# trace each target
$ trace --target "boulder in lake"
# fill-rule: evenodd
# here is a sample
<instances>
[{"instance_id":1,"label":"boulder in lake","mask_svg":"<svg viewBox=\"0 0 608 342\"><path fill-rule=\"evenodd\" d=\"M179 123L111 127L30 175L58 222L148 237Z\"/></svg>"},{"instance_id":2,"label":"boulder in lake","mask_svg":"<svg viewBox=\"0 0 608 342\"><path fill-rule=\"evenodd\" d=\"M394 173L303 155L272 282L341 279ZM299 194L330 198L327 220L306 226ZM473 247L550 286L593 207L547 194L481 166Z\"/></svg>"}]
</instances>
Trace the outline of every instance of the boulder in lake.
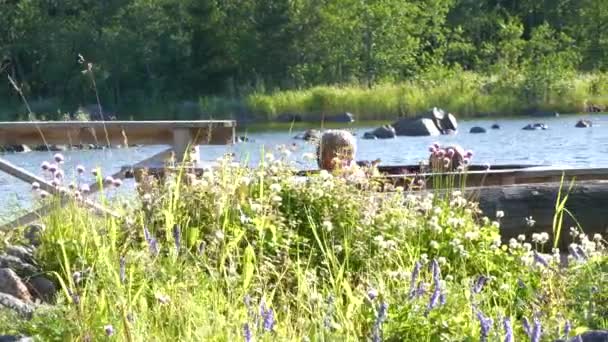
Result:
<instances>
[{"instance_id":1,"label":"boulder in lake","mask_svg":"<svg viewBox=\"0 0 608 342\"><path fill-rule=\"evenodd\" d=\"M242 143L243 142L251 142L254 140L246 136L238 136L235 138L236 142Z\"/></svg>"},{"instance_id":2,"label":"boulder in lake","mask_svg":"<svg viewBox=\"0 0 608 342\"><path fill-rule=\"evenodd\" d=\"M331 171L335 169L338 165L335 165L336 159L340 160L346 167L354 161L356 153L356 140L350 132L343 130L329 130L324 132L317 147L317 161L320 169Z\"/></svg>"},{"instance_id":3,"label":"boulder in lake","mask_svg":"<svg viewBox=\"0 0 608 342\"><path fill-rule=\"evenodd\" d=\"M470 129L469 133L486 133L486 129L482 127L476 126Z\"/></svg>"},{"instance_id":4,"label":"boulder in lake","mask_svg":"<svg viewBox=\"0 0 608 342\"><path fill-rule=\"evenodd\" d=\"M329 122L342 123L351 123L355 121L355 119L353 114L348 112L344 112L339 114L330 116L325 119L325 121Z\"/></svg>"},{"instance_id":5,"label":"boulder in lake","mask_svg":"<svg viewBox=\"0 0 608 342\"><path fill-rule=\"evenodd\" d=\"M10 295L25 302L32 302L32 297L26 286L22 281L20 277L11 269L7 268L0 268L0 292Z\"/></svg>"},{"instance_id":6,"label":"boulder in lake","mask_svg":"<svg viewBox=\"0 0 608 342\"><path fill-rule=\"evenodd\" d=\"M575 127L580 128L585 128L592 127L592 121L587 119L581 119L583 120L579 120L576 124Z\"/></svg>"},{"instance_id":7,"label":"boulder in lake","mask_svg":"<svg viewBox=\"0 0 608 342\"><path fill-rule=\"evenodd\" d=\"M0 147L0 151L4 152L21 153L29 152L32 150L29 146L21 144L16 144L18 145L7 145Z\"/></svg>"},{"instance_id":8,"label":"boulder in lake","mask_svg":"<svg viewBox=\"0 0 608 342\"><path fill-rule=\"evenodd\" d=\"M46 151L61 152L66 151L70 148L66 145L57 145L51 144L49 145L38 145L33 147L34 152L35 151Z\"/></svg>"},{"instance_id":9,"label":"boulder in lake","mask_svg":"<svg viewBox=\"0 0 608 342\"><path fill-rule=\"evenodd\" d=\"M441 134L441 132L432 119L428 118L415 118L413 119L401 119L393 124L397 136L437 136Z\"/></svg>"},{"instance_id":10,"label":"boulder in lake","mask_svg":"<svg viewBox=\"0 0 608 342\"><path fill-rule=\"evenodd\" d=\"M362 138L368 140L373 140L377 139L377 136L372 132L365 132Z\"/></svg>"},{"instance_id":11,"label":"boulder in lake","mask_svg":"<svg viewBox=\"0 0 608 342\"><path fill-rule=\"evenodd\" d=\"M491 129L492 129L496 130L501 128L501 127L500 125L495 123L496 124L492 124Z\"/></svg>"},{"instance_id":12,"label":"boulder in lake","mask_svg":"<svg viewBox=\"0 0 608 342\"><path fill-rule=\"evenodd\" d=\"M371 132L366 132L364 137L364 139L366 135L369 139L386 139L395 138L396 134L395 130L392 126L388 125L384 125L384 126L379 127L374 130Z\"/></svg>"},{"instance_id":13,"label":"boulder in lake","mask_svg":"<svg viewBox=\"0 0 608 342\"><path fill-rule=\"evenodd\" d=\"M315 141L320 139L321 133L319 130L313 129L309 129L302 133L301 133L294 137L296 139L301 139L307 141Z\"/></svg>"},{"instance_id":14,"label":"boulder in lake","mask_svg":"<svg viewBox=\"0 0 608 342\"><path fill-rule=\"evenodd\" d=\"M535 123L533 124L529 124L522 128L524 130L547 130L548 128L549 127L545 124L543 123Z\"/></svg>"},{"instance_id":15,"label":"boulder in lake","mask_svg":"<svg viewBox=\"0 0 608 342\"><path fill-rule=\"evenodd\" d=\"M0 335L0 342L34 342L34 340L32 338L24 336L10 335Z\"/></svg>"}]
</instances>

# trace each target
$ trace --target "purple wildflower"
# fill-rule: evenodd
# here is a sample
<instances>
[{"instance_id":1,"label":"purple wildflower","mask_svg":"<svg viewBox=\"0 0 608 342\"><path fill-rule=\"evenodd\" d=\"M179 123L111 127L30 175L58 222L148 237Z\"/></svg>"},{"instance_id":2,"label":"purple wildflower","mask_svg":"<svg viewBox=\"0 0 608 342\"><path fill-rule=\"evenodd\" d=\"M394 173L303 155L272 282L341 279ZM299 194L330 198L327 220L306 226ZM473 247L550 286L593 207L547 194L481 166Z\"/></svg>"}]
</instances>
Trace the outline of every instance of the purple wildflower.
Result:
<instances>
[{"instance_id":1,"label":"purple wildflower","mask_svg":"<svg viewBox=\"0 0 608 342\"><path fill-rule=\"evenodd\" d=\"M529 320L525 317L523 317L522 321L522 325L524 329L524 331L528 336L531 340L532 336L532 329L530 325Z\"/></svg>"},{"instance_id":2,"label":"purple wildflower","mask_svg":"<svg viewBox=\"0 0 608 342\"><path fill-rule=\"evenodd\" d=\"M446 296L444 293L441 293L439 300L440 300L441 305L445 305L447 301Z\"/></svg>"},{"instance_id":3,"label":"purple wildflower","mask_svg":"<svg viewBox=\"0 0 608 342\"><path fill-rule=\"evenodd\" d=\"M503 321L503 325L505 332L505 337L504 342L514 342L514 338L512 326L511 322L509 318L504 318Z\"/></svg>"},{"instance_id":4,"label":"purple wildflower","mask_svg":"<svg viewBox=\"0 0 608 342\"><path fill-rule=\"evenodd\" d=\"M106 336L110 337L114 335L114 329L112 325L106 325L104 328L104 330L106 334Z\"/></svg>"},{"instance_id":5,"label":"purple wildflower","mask_svg":"<svg viewBox=\"0 0 608 342\"><path fill-rule=\"evenodd\" d=\"M205 251L206 244L203 240L199 245L198 250L198 255L201 256L203 255Z\"/></svg>"},{"instance_id":6,"label":"purple wildflower","mask_svg":"<svg viewBox=\"0 0 608 342\"><path fill-rule=\"evenodd\" d=\"M173 235L175 243L176 252L179 253L179 252L181 245L181 230L179 225L177 224L176 223L173 227Z\"/></svg>"},{"instance_id":7,"label":"purple wildflower","mask_svg":"<svg viewBox=\"0 0 608 342\"><path fill-rule=\"evenodd\" d=\"M368 294L367 292L368 297L371 301L375 300L378 296L378 291L376 289L372 288L369 291L368 289Z\"/></svg>"},{"instance_id":8,"label":"purple wildflower","mask_svg":"<svg viewBox=\"0 0 608 342\"><path fill-rule=\"evenodd\" d=\"M245 341L248 342L252 341L252 336L250 327L248 323L245 323L243 326L243 332Z\"/></svg>"},{"instance_id":9,"label":"purple wildflower","mask_svg":"<svg viewBox=\"0 0 608 342\"><path fill-rule=\"evenodd\" d=\"M532 342L540 342L540 339L542 335L542 328L540 320L539 321L538 317L535 317L534 320L534 327L532 332L531 341Z\"/></svg>"},{"instance_id":10,"label":"purple wildflower","mask_svg":"<svg viewBox=\"0 0 608 342\"><path fill-rule=\"evenodd\" d=\"M415 296L413 297L417 298L420 297L424 295L426 291L426 286L427 284L421 281L420 283L419 281L417 288L415 292Z\"/></svg>"},{"instance_id":11,"label":"purple wildflower","mask_svg":"<svg viewBox=\"0 0 608 342\"><path fill-rule=\"evenodd\" d=\"M473 292L477 294L481 292L482 291L484 286L489 279L489 278L483 275L480 275L476 280L473 287Z\"/></svg>"},{"instance_id":12,"label":"purple wildflower","mask_svg":"<svg viewBox=\"0 0 608 342\"><path fill-rule=\"evenodd\" d=\"M534 259L536 263L538 263L547 268L550 268L550 266L546 260L540 255L535 251L534 254Z\"/></svg>"},{"instance_id":13,"label":"purple wildflower","mask_svg":"<svg viewBox=\"0 0 608 342\"><path fill-rule=\"evenodd\" d=\"M441 277L441 274L439 265L436 259L433 259L431 263L431 267L432 271L433 279L435 283L438 283Z\"/></svg>"},{"instance_id":14,"label":"purple wildflower","mask_svg":"<svg viewBox=\"0 0 608 342\"><path fill-rule=\"evenodd\" d=\"M372 336L372 341L375 342L379 342L383 339L381 337L382 327L382 323L386 320L388 308L388 304L384 302L379 306L379 308L377 312L376 319L373 327Z\"/></svg>"},{"instance_id":15,"label":"purple wildflower","mask_svg":"<svg viewBox=\"0 0 608 342\"><path fill-rule=\"evenodd\" d=\"M149 231L147 227L144 227L144 236L146 241L149 242L151 238L151 236Z\"/></svg>"},{"instance_id":16,"label":"purple wildflower","mask_svg":"<svg viewBox=\"0 0 608 342\"><path fill-rule=\"evenodd\" d=\"M484 342L488 341L489 333L491 329L493 322L492 318L486 317L485 317L481 311L477 310L476 314L478 319L480 323L480 342Z\"/></svg>"},{"instance_id":17,"label":"purple wildflower","mask_svg":"<svg viewBox=\"0 0 608 342\"><path fill-rule=\"evenodd\" d=\"M120 260L120 279L121 283L125 283L126 279L126 261L124 257L121 257Z\"/></svg>"},{"instance_id":18,"label":"purple wildflower","mask_svg":"<svg viewBox=\"0 0 608 342\"><path fill-rule=\"evenodd\" d=\"M575 259L579 261L583 261L584 260L579 254L576 248L572 245L571 244L568 248L568 249L570 253Z\"/></svg>"},{"instance_id":19,"label":"purple wildflower","mask_svg":"<svg viewBox=\"0 0 608 342\"><path fill-rule=\"evenodd\" d=\"M272 308L266 309L263 315L263 326L265 331L269 331L269 332L273 330L275 322L274 317L274 312Z\"/></svg>"},{"instance_id":20,"label":"purple wildflower","mask_svg":"<svg viewBox=\"0 0 608 342\"><path fill-rule=\"evenodd\" d=\"M440 289L438 286L434 286L434 290L432 294L426 309L425 316L429 314L432 309L436 307L439 301L440 295L441 294Z\"/></svg>"},{"instance_id":21,"label":"purple wildflower","mask_svg":"<svg viewBox=\"0 0 608 342\"><path fill-rule=\"evenodd\" d=\"M577 245L576 249L578 253L582 259L583 260L587 260L588 258L585 252L581 246L579 245Z\"/></svg>"},{"instance_id":22,"label":"purple wildflower","mask_svg":"<svg viewBox=\"0 0 608 342\"><path fill-rule=\"evenodd\" d=\"M330 329L331 327L331 317L333 312L334 306L334 296L330 295L327 300L327 310L324 319L324 325L326 329Z\"/></svg>"},{"instance_id":23,"label":"purple wildflower","mask_svg":"<svg viewBox=\"0 0 608 342\"><path fill-rule=\"evenodd\" d=\"M155 238L151 238L149 241L149 246L150 252L153 256L157 256L159 253L159 249L157 241Z\"/></svg>"},{"instance_id":24,"label":"purple wildflower","mask_svg":"<svg viewBox=\"0 0 608 342\"><path fill-rule=\"evenodd\" d=\"M568 338L571 331L571 322L568 320L566 320L564 327L564 338Z\"/></svg>"},{"instance_id":25,"label":"purple wildflower","mask_svg":"<svg viewBox=\"0 0 608 342\"><path fill-rule=\"evenodd\" d=\"M412 299L416 296L417 292L416 288L416 284L419 274L421 267L421 263L418 261L415 262L414 268L411 275L410 290L409 298Z\"/></svg>"},{"instance_id":26,"label":"purple wildflower","mask_svg":"<svg viewBox=\"0 0 608 342\"><path fill-rule=\"evenodd\" d=\"M517 282L519 287L523 289L527 288L526 287L525 283L520 279L518 277L518 281Z\"/></svg>"}]
</instances>

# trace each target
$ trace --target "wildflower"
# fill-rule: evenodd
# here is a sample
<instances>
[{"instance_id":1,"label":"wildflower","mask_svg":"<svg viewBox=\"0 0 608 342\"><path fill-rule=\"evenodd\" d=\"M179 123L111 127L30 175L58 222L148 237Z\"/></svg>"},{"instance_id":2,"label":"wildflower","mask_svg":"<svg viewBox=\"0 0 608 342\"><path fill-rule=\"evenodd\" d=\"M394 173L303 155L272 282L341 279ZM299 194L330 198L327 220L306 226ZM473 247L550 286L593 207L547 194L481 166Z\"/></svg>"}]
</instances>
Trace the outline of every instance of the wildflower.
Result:
<instances>
[{"instance_id":1,"label":"wildflower","mask_svg":"<svg viewBox=\"0 0 608 342\"><path fill-rule=\"evenodd\" d=\"M549 237L548 233L544 232L540 233L536 233L532 234L532 238L533 242L537 243L542 244L546 243L549 239Z\"/></svg>"},{"instance_id":2,"label":"wildflower","mask_svg":"<svg viewBox=\"0 0 608 342\"><path fill-rule=\"evenodd\" d=\"M522 321L522 325L524 329L524 331L528 336L531 340L532 336L532 329L527 318L525 317L523 317Z\"/></svg>"},{"instance_id":3,"label":"wildflower","mask_svg":"<svg viewBox=\"0 0 608 342\"><path fill-rule=\"evenodd\" d=\"M504 342L514 342L514 338L512 326L511 322L509 318L504 318L503 321L503 325L505 332L505 337Z\"/></svg>"},{"instance_id":4,"label":"wildflower","mask_svg":"<svg viewBox=\"0 0 608 342\"><path fill-rule=\"evenodd\" d=\"M47 171L49 169L50 165L50 163L46 161L45 161L41 163L41 166L40 166L43 171Z\"/></svg>"},{"instance_id":5,"label":"wildflower","mask_svg":"<svg viewBox=\"0 0 608 342\"><path fill-rule=\"evenodd\" d=\"M525 219L526 223L527 226L532 227L534 226L536 222L532 217L531 215L530 217L526 217Z\"/></svg>"},{"instance_id":6,"label":"wildflower","mask_svg":"<svg viewBox=\"0 0 608 342\"><path fill-rule=\"evenodd\" d=\"M110 337L114 335L114 329L112 325L108 325L104 326L104 329L106 336Z\"/></svg>"},{"instance_id":7,"label":"wildflower","mask_svg":"<svg viewBox=\"0 0 608 342\"><path fill-rule=\"evenodd\" d=\"M569 320L566 320L565 324L564 325L564 338L566 339L568 338L572 327L571 328L571 324Z\"/></svg>"},{"instance_id":8,"label":"wildflower","mask_svg":"<svg viewBox=\"0 0 608 342\"><path fill-rule=\"evenodd\" d=\"M104 183L107 185L111 185L115 182L114 181L113 177L109 176L108 176L104 179Z\"/></svg>"},{"instance_id":9,"label":"wildflower","mask_svg":"<svg viewBox=\"0 0 608 342\"><path fill-rule=\"evenodd\" d=\"M62 154L58 153L57 152L54 156L54 160L58 163L59 163L59 164L64 162L64 156Z\"/></svg>"},{"instance_id":10,"label":"wildflower","mask_svg":"<svg viewBox=\"0 0 608 342\"><path fill-rule=\"evenodd\" d=\"M40 188L40 184L37 182L33 182L31 185L32 189L35 190L39 190Z\"/></svg>"},{"instance_id":11,"label":"wildflower","mask_svg":"<svg viewBox=\"0 0 608 342\"><path fill-rule=\"evenodd\" d=\"M444 257L438 257L437 260L440 265L444 265L447 264L447 259Z\"/></svg>"},{"instance_id":12,"label":"wildflower","mask_svg":"<svg viewBox=\"0 0 608 342\"><path fill-rule=\"evenodd\" d=\"M125 283L126 279L126 261L124 257L121 257L120 260L120 279L121 283Z\"/></svg>"},{"instance_id":13,"label":"wildflower","mask_svg":"<svg viewBox=\"0 0 608 342\"><path fill-rule=\"evenodd\" d=\"M437 148L433 145L431 145L428 150L429 150L430 153L433 154L437 151Z\"/></svg>"},{"instance_id":14,"label":"wildflower","mask_svg":"<svg viewBox=\"0 0 608 342\"><path fill-rule=\"evenodd\" d=\"M480 342L484 342L488 341L489 333L490 330L493 323L493 321L491 318L485 317L481 311L477 310L476 314L478 319L480 323Z\"/></svg>"},{"instance_id":15,"label":"wildflower","mask_svg":"<svg viewBox=\"0 0 608 342\"><path fill-rule=\"evenodd\" d=\"M85 167L82 165L78 165L76 168L77 173L81 175L85 172Z\"/></svg>"},{"instance_id":16,"label":"wildflower","mask_svg":"<svg viewBox=\"0 0 608 342\"><path fill-rule=\"evenodd\" d=\"M523 243L522 246L524 249L524 250L529 251L531 251L532 247L533 246L529 243Z\"/></svg>"},{"instance_id":17,"label":"wildflower","mask_svg":"<svg viewBox=\"0 0 608 342\"><path fill-rule=\"evenodd\" d=\"M153 256L157 256L159 253L160 252L157 241L155 238L151 238L150 240L149 238L149 248L150 252Z\"/></svg>"},{"instance_id":18,"label":"wildflower","mask_svg":"<svg viewBox=\"0 0 608 342\"><path fill-rule=\"evenodd\" d=\"M411 299L415 297L416 293L416 284L419 274L421 267L422 266L420 262L416 261L414 268L411 275L410 284L410 293L409 298Z\"/></svg>"},{"instance_id":19,"label":"wildflower","mask_svg":"<svg viewBox=\"0 0 608 342\"><path fill-rule=\"evenodd\" d=\"M432 249L439 249L439 243L437 241L431 240L429 244Z\"/></svg>"},{"instance_id":20,"label":"wildflower","mask_svg":"<svg viewBox=\"0 0 608 342\"><path fill-rule=\"evenodd\" d=\"M367 294L369 299L373 301L374 300L378 297L378 291L376 289L372 288L371 289L367 291L369 292Z\"/></svg>"},{"instance_id":21,"label":"wildflower","mask_svg":"<svg viewBox=\"0 0 608 342\"><path fill-rule=\"evenodd\" d=\"M270 187L269 187L272 192L277 192L277 193L281 191L281 185L277 183L273 183L275 184L271 184Z\"/></svg>"},{"instance_id":22,"label":"wildflower","mask_svg":"<svg viewBox=\"0 0 608 342\"><path fill-rule=\"evenodd\" d=\"M43 197L43 199L48 197L49 196L51 195L47 192L43 190L39 192L39 194L42 199Z\"/></svg>"},{"instance_id":23,"label":"wildflower","mask_svg":"<svg viewBox=\"0 0 608 342\"><path fill-rule=\"evenodd\" d=\"M218 241L222 241L224 239L224 235L223 231L219 230L218 229L215 233L215 237L217 240Z\"/></svg>"},{"instance_id":24,"label":"wildflower","mask_svg":"<svg viewBox=\"0 0 608 342\"><path fill-rule=\"evenodd\" d=\"M436 284L435 284L433 293L432 294L428 304L425 312L425 316L429 314L432 309L436 307L439 301L441 294L440 287Z\"/></svg>"},{"instance_id":25,"label":"wildflower","mask_svg":"<svg viewBox=\"0 0 608 342\"><path fill-rule=\"evenodd\" d=\"M536 262L547 268L551 268L550 267L547 261L540 255L535 251L534 252L534 258L535 262Z\"/></svg>"},{"instance_id":26,"label":"wildflower","mask_svg":"<svg viewBox=\"0 0 608 342\"><path fill-rule=\"evenodd\" d=\"M50 182L52 186L57 187L60 185L60 181L56 178L54 179Z\"/></svg>"},{"instance_id":27,"label":"wildflower","mask_svg":"<svg viewBox=\"0 0 608 342\"><path fill-rule=\"evenodd\" d=\"M122 184L123 183L121 179L115 178L117 179L113 179L112 184L115 187L120 187Z\"/></svg>"},{"instance_id":28,"label":"wildflower","mask_svg":"<svg viewBox=\"0 0 608 342\"><path fill-rule=\"evenodd\" d=\"M594 241L598 242L602 240L602 235L600 234L594 234L593 239Z\"/></svg>"},{"instance_id":29,"label":"wildflower","mask_svg":"<svg viewBox=\"0 0 608 342\"><path fill-rule=\"evenodd\" d=\"M504 217L504 211L500 210L496 212L496 218L499 219Z\"/></svg>"},{"instance_id":30,"label":"wildflower","mask_svg":"<svg viewBox=\"0 0 608 342\"><path fill-rule=\"evenodd\" d=\"M475 231L469 231L464 234L464 238L471 241L477 240L478 236L479 238L479 233Z\"/></svg>"},{"instance_id":31,"label":"wildflower","mask_svg":"<svg viewBox=\"0 0 608 342\"><path fill-rule=\"evenodd\" d=\"M73 282L77 285L81 283L83 279L82 274L82 273L77 271L72 274L72 278Z\"/></svg>"},{"instance_id":32,"label":"wildflower","mask_svg":"<svg viewBox=\"0 0 608 342\"><path fill-rule=\"evenodd\" d=\"M202 256L204 254L206 245L205 241L203 241L199 244L198 248L198 252L197 250L199 256Z\"/></svg>"},{"instance_id":33,"label":"wildflower","mask_svg":"<svg viewBox=\"0 0 608 342\"><path fill-rule=\"evenodd\" d=\"M169 297L169 296L163 294L157 293L156 292L155 297L159 302L161 304L168 304L171 300Z\"/></svg>"},{"instance_id":34,"label":"wildflower","mask_svg":"<svg viewBox=\"0 0 608 342\"><path fill-rule=\"evenodd\" d=\"M85 194L90 192L90 188L88 184L82 184L80 188L80 191Z\"/></svg>"},{"instance_id":35,"label":"wildflower","mask_svg":"<svg viewBox=\"0 0 608 342\"><path fill-rule=\"evenodd\" d=\"M64 171L60 169L56 170L53 174L54 178L58 179L59 180L63 179L64 177Z\"/></svg>"},{"instance_id":36,"label":"wildflower","mask_svg":"<svg viewBox=\"0 0 608 342\"><path fill-rule=\"evenodd\" d=\"M331 232L333 229L333 225L331 221L325 220L324 222L323 220L322 226L327 232Z\"/></svg>"},{"instance_id":37,"label":"wildflower","mask_svg":"<svg viewBox=\"0 0 608 342\"><path fill-rule=\"evenodd\" d=\"M525 235L526 234L520 234L519 236L518 234L517 240L521 242L524 242L526 238Z\"/></svg>"},{"instance_id":38,"label":"wildflower","mask_svg":"<svg viewBox=\"0 0 608 342\"><path fill-rule=\"evenodd\" d=\"M540 320L539 321L538 317L535 317L534 320L534 327L532 332L531 341L532 342L540 342L540 339L542 335L542 328Z\"/></svg>"},{"instance_id":39,"label":"wildflower","mask_svg":"<svg viewBox=\"0 0 608 342\"><path fill-rule=\"evenodd\" d=\"M382 328L381 327L387 316L388 307L387 303L383 302L380 306L377 313L373 329L372 338L372 342L377 342L381 341L381 332Z\"/></svg>"},{"instance_id":40,"label":"wildflower","mask_svg":"<svg viewBox=\"0 0 608 342\"><path fill-rule=\"evenodd\" d=\"M251 342L252 340L252 336L250 327L248 323L245 323L243 326L243 331L245 342Z\"/></svg>"},{"instance_id":41,"label":"wildflower","mask_svg":"<svg viewBox=\"0 0 608 342\"><path fill-rule=\"evenodd\" d=\"M578 248L577 250L578 245L573 243L569 245L568 249L570 253L571 256L575 258L573 259L580 261L584 260L584 259L578 252Z\"/></svg>"},{"instance_id":42,"label":"wildflower","mask_svg":"<svg viewBox=\"0 0 608 342\"><path fill-rule=\"evenodd\" d=\"M181 246L181 230L179 225L177 224L175 224L172 231L175 244L176 251L178 254Z\"/></svg>"},{"instance_id":43,"label":"wildflower","mask_svg":"<svg viewBox=\"0 0 608 342\"><path fill-rule=\"evenodd\" d=\"M477 294L481 292L486 283L489 279L489 278L483 275L480 275L476 280L473 287L473 292Z\"/></svg>"},{"instance_id":44,"label":"wildflower","mask_svg":"<svg viewBox=\"0 0 608 342\"><path fill-rule=\"evenodd\" d=\"M453 281L453 277L452 275L448 275L445 277L445 281L449 282Z\"/></svg>"},{"instance_id":45,"label":"wildflower","mask_svg":"<svg viewBox=\"0 0 608 342\"><path fill-rule=\"evenodd\" d=\"M467 150L465 153L464 157L470 159L472 159L473 155L474 155L472 150Z\"/></svg>"},{"instance_id":46,"label":"wildflower","mask_svg":"<svg viewBox=\"0 0 608 342\"><path fill-rule=\"evenodd\" d=\"M272 197L271 200L276 203L280 203L282 200L281 196L276 195Z\"/></svg>"},{"instance_id":47,"label":"wildflower","mask_svg":"<svg viewBox=\"0 0 608 342\"><path fill-rule=\"evenodd\" d=\"M446 154L448 158L452 158L454 156L455 152L456 151L452 148L448 148L446 152Z\"/></svg>"},{"instance_id":48,"label":"wildflower","mask_svg":"<svg viewBox=\"0 0 608 342\"><path fill-rule=\"evenodd\" d=\"M49 163L48 170L49 172L53 173L59 169L57 168L59 168L57 164L53 163L51 163L50 165Z\"/></svg>"},{"instance_id":49,"label":"wildflower","mask_svg":"<svg viewBox=\"0 0 608 342\"><path fill-rule=\"evenodd\" d=\"M263 316L263 326L265 331L269 331L269 332L273 330L275 322L274 319L274 312L272 308L270 308L266 310Z\"/></svg>"}]
</instances>

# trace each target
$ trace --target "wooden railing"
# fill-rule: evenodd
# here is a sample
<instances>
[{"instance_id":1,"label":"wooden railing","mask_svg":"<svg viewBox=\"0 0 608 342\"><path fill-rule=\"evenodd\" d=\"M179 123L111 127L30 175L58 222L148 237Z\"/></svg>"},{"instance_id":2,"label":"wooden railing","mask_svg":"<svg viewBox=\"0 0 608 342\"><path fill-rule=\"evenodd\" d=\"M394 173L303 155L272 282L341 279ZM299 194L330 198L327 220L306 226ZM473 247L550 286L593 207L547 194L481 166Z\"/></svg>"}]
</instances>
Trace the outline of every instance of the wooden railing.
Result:
<instances>
[{"instance_id":1,"label":"wooden railing","mask_svg":"<svg viewBox=\"0 0 608 342\"><path fill-rule=\"evenodd\" d=\"M236 122L229 120L220 120L216 121L202 120L200 121L111 121L107 122L93 121L12 122L0 122L0 145L68 144L73 145L85 144L108 145L171 145L168 149L135 164L139 168L145 168L147 164L157 165L162 160L170 156L177 162L184 161L196 162L200 159L198 145L225 145L234 143ZM0 157L0 170L28 183L38 182L43 190L61 197L62 204L68 201L69 197L47 181L5 160ZM51 206L44 206L0 227L0 231L29 224L33 222L49 212ZM118 216L113 212L90 200L86 200L82 202L96 214ZM123 169L111 176L115 178L124 178L125 170ZM99 183L90 184L91 193L99 190Z\"/></svg>"}]
</instances>

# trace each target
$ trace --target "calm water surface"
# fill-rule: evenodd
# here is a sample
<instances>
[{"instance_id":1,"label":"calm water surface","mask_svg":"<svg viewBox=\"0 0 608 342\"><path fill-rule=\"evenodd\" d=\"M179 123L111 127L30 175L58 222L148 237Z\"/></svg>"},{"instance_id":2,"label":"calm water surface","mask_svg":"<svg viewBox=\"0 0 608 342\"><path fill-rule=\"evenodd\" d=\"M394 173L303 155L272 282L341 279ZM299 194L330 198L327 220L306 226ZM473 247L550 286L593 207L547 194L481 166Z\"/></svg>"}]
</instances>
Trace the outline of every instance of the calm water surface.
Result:
<instances>
[{"instance_id":1,"label":"calm water surface","mask_svg":"<svg viewBox=\"0 0 608 342\"><path fill-rule=\"evenodd\" d=\"M501 119L460 121L458 134L450 136L430 137L402 137L386 140L363 140L358 138L357 160L373 160L379 157L384 165L407 164L415 164L428 157L427 147L435 141L441 144L456 143L475 152L473 160L475 164L539 164L566 167L608 167L608 115L588 115L595 125L591 128L575 128L574 125L581 116L564 116L557 118L523 119ZM250 165L255 165L264 151L272 151L279 145L297 143L298 149L292 156L300 168L316 168L315 164L303 160L302 155L307 152L314 152L314 146L292 137L300 131L278 130L247 133L248 137L254 141L230 146L201 146L201 159L205 162L210 162L229 152L234 153L237 160ZM66 157L66 179L75 179L74 167L80 163L88 168L100 166L106 175L120 170L121 166L133 164L166 148L162 146L148 146L139 148L118 149L100 151L70 151L63 153ZM0 199L4 205L0 207L0 221L5 221L23 211L31 208L33 198L29 185L0 172ZM51 159L52 154L48 152L32 152L23 154L5 154L1 157L34 173L40 174L39 167L43 161ZM549 129L544 131L523 131L521 127L534 122L548 123ZM483 126L489 131L485 134L468 134L469 129L474 126ZM358 137L375 127L352 127ZM501 125L501 130L489 130L493 122ZM134 184L127 182L123 193L129 192ZM93 181L88 171L82 182Z\"/></svg>"}]
</instances>

